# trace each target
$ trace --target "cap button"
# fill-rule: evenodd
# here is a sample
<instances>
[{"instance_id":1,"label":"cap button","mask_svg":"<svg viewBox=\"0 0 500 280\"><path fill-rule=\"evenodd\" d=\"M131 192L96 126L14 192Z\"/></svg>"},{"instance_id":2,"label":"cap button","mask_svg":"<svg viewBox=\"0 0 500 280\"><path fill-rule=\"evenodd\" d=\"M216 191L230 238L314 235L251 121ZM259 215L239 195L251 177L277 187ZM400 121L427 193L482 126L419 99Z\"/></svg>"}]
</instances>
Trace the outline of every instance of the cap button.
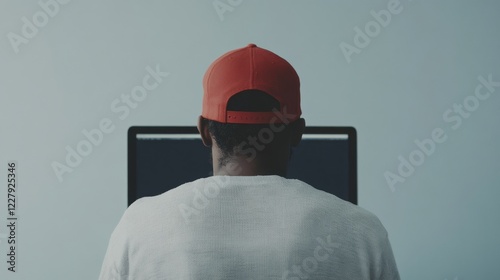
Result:
<instances>
[{"instance_id":1,"label":"cap button","mask_svg":"<svg viewBox=\"0 0 500 280\"><path fill-rule=\"evenodd\" d=\"M247 47L257 47L256 44L251 43L250 45L249 43Z\"/></svg>"}]
</instances>

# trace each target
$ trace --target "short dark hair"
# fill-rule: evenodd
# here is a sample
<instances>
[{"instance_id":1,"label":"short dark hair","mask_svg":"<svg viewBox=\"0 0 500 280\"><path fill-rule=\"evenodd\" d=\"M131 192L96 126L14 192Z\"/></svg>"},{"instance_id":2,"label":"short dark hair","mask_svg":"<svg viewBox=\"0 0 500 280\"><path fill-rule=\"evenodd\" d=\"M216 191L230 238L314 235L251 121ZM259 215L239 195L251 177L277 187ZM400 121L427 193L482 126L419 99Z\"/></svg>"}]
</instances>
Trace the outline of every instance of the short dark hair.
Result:
<instances>
[{"instance_id":1,"label":"short dark hair","mask_svg":"<svg viewBox=\"0 0 500 280\"><path fill-rule=\"evenodd\" d=\"M222 153L222 157L219 161L219 165L223 166L227 163L230 157L234 155L235 148L243 143L247 142L249 137L256 137L260 131L265 128L269 128L269 124L226 124L210 120L206 120L208 123L208 130L215 139L216 142ZM270 112L274 110L280 110L280 104L278 100L263 91L255 90L246 90L235 95L228 101L226 109L232 111L263 112ZM286 127L283 131L287 131Z\"/></svg>"}]
</instances>

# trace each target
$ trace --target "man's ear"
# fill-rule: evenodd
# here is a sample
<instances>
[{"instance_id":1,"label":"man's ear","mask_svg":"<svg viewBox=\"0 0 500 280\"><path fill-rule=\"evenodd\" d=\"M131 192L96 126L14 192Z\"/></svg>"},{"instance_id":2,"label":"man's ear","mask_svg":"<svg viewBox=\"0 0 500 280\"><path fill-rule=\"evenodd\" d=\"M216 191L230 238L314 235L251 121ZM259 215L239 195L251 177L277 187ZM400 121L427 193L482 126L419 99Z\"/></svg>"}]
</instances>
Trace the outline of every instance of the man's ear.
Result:
<instances>
[{"instance_id":1,"label":"man's ear","mask_svg":"<svg viewBox=\"0 0 500 280\"><path fill-rule=\"evenodd\" d=\"M301 118L297 120L292 124L291 139L291 146L293 147L297 146L300 142L305 129L305 120L302 118Z\"/></svg>"},{"instance_id":2,"label":"man's ear","mask_svg":"<svg viewBox=\"0 0 500 280\"><path fill-rule=\"evenodd\" d=\"M203 144L207 147L211 147L212 145L212 139L208 129L208 123L206 119L205 119L201 116L199 116L197 126L199 132L202 139Z\"/></svg>"}]
</instances>

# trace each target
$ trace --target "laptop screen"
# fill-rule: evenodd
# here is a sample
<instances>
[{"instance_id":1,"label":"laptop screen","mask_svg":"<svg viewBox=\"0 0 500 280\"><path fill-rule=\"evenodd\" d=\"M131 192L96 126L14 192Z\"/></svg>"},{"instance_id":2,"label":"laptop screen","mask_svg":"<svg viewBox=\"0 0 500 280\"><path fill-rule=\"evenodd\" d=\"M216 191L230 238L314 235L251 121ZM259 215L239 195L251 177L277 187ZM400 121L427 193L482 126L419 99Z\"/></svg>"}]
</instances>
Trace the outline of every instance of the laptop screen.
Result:
<instances>
[{"instance_id":1,"label":"laptop screen","mask_svg":"<svg viewBox=\"0 0 500 280\"><path fill-rule=\"evenodd\" d=\"M129 205L141 197L158 195L182 184L212 175L212 162L210 150L202 144L201 139L195 127L130 127L128 138L128 160L129 178L128 201ZM292 150L292 155L288 165L287 178L298 179L307 183L318 189L328 192L353 203L357 204L356 155L356 130L351 127L306 127L301 143Z\"/></svg>"}]
</instances>

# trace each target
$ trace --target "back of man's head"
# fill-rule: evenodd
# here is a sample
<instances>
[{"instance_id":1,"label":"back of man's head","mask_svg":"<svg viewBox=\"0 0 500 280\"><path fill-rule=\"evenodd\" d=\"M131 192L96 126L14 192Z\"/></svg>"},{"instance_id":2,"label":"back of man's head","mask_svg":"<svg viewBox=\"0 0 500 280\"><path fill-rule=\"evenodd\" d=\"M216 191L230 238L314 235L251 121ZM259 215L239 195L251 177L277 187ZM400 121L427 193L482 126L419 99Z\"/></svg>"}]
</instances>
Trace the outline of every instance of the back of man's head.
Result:
<instances>
[{"instance_id":1,"label":"back of man's head","mask_svg":"<svg viewBox=\"0 0 500 280\"><path fill-rule=\"evenodd\" d=\"M203 80L204 93L202 114L198 125L204 144L212 148L214 167L214 174L219 169L231 164L237 164L240 172L231 175L248 175L271 174L284 175L286 171L286 162L290 155L290 148L299 143L305 123L301 116L300 100L300 85L299 78L293 67L284 59L269 51L251 44L246 47L231 51L223 55L213 62L207 70Z\"/></svg>"}]
</instances>

